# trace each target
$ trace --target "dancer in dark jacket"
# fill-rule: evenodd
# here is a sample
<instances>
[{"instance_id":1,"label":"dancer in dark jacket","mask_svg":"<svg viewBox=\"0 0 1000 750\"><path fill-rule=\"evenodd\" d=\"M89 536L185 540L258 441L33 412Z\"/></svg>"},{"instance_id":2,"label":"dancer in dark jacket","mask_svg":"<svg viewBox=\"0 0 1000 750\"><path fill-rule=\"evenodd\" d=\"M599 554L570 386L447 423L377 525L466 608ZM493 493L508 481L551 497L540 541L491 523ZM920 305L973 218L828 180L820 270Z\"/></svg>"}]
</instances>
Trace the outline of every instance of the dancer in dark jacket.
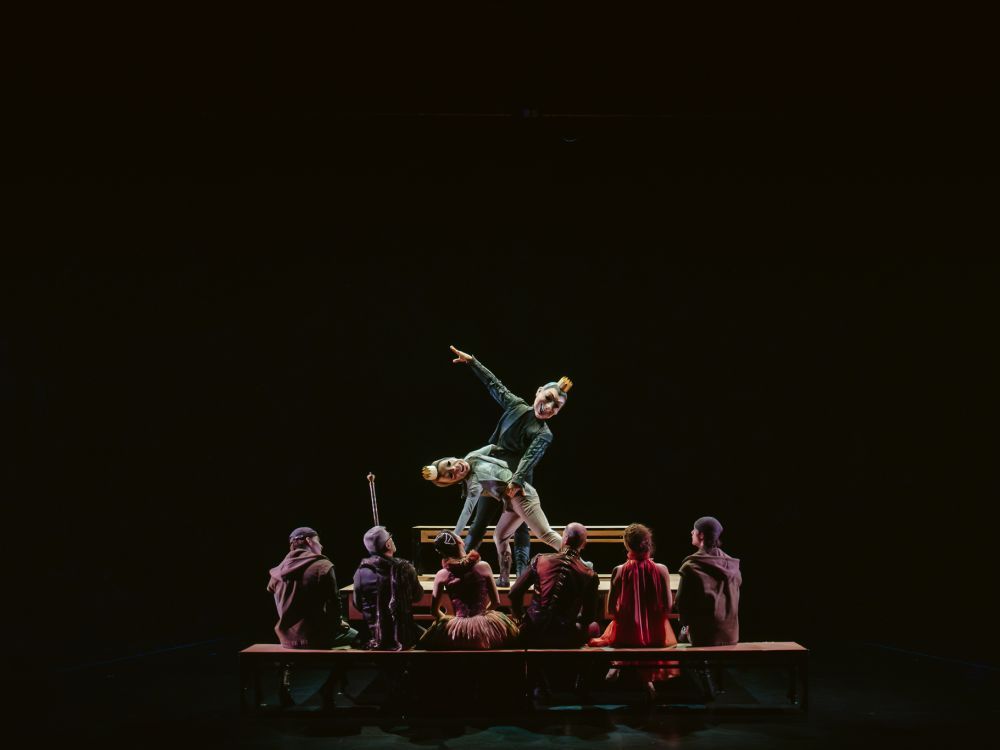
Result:
<instances>
[{"instance_id":1,"label":"dancer in dark jacket","mask_svg":"<svg viewBox=\"0 0 1000 750\"><path fill-rule=\"evenodd\" d=\"M539 387L531 404L510 392L497 378L473 356L450 346L456 364L467 364L478 378L486 385L490 394L503 409L503 414L489 442L491 446L490 455L505 462L513 473L505 492L510 499L523 491L524 486L533 484L533 470L553 440L553 434L546 422L557 415L565 405L572 382L567 376ZM462 511L466 519L474 509L474 516L465 544L467 549L474 550L479 546L488 524L497 518L499 509L483 495L475 508ZM530 536L526 524L520 524L514 535L513 558L516 558L518 576L524 570L530 557ZM499 560L500 573L499 585L508 586L512 557Z\"/></svg>"}]
</instances>

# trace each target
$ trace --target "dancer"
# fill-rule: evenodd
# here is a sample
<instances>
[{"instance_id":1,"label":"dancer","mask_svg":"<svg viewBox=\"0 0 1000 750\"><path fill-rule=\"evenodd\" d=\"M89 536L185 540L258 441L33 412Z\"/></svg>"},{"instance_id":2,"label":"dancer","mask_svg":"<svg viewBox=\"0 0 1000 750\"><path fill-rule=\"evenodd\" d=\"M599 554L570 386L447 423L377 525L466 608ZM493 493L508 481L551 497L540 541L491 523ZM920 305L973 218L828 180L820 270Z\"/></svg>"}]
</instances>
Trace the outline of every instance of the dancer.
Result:
<instances>
[{"instance_id":1,"label":"dancer","mask_svg":"<svg viewBox=\"0 0 1000 750\"><path fill-rule=\"evenodd\" d=\"M431 611L437 618L420 639L417 647L424 649L493 649L513 645L518 635L517 626L508 616L499 611L499 597L490 566L474 551L466 555L462 538L448 531L443 531L435 538L434 549L442 557L441 566L433 582ZM450 596L455 616L446 615L441 608L441 597L446 592Z\"/></svg>"},{"instance_id":2,"label":"dancer","mask_svg":"<svg viewBox=\"0 0 1000 750\"><path fill-rule=\"evenodd\" d=\"M474 356L450 346L454 355L453 364L468 364L474 373L487 387L490 394L504 410L500 420L490 439L490 455L500 459L514 470L504 493L511 498L523 491L524 486L533 484L533 471L553 439L553 434L546 422L557 415L565 405L572 382L568 377L562 377L559 381L546 383L538 388L532 405L513 394L486 368ZM495 518L497 508L481 497L474 509L475 515L465 541L468 549L476 549L481 541L489 522ZM530 538L523 524L516 530L514 552L519 576L530 559ZM500 586L508 585L512 558L500 558Z\"/></svg>"},{"instance_id":3,"label":"dancer","mask_svg":"<svg viewBox=\"0 0 1000 750\"><path fill-rule=\"evenodd\" d=\"M518 525L524 522L537 537L557 551L561 548L562 541L560 535L551 528L541 506L537 491L530 484L524 483L520 492L512 496L505 491L510 485L513 474L504 461L490 454L494 446L486 446L462 458L448 457L433 462L422 469L423 478L442 488L461 482L466 499L465 508L453 534L460 534L464 521L471 509L481 503L481 498L489 498L502 506L503 510L494 530L494 538L499 560L506 561L508 574L511 557L510 539ZM502 576L500 585L505 585Z\"/></svg>"}]
</instances>

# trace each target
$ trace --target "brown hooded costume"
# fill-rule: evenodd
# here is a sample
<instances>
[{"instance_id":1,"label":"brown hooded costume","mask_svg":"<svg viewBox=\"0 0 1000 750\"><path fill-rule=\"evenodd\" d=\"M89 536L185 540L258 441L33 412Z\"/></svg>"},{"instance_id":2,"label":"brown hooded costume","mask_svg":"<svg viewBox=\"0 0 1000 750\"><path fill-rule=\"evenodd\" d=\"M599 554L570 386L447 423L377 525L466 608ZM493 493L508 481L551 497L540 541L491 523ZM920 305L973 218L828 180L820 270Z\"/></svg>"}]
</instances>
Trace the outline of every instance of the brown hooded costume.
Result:
<instances>
[{"instance_id":1,"label":"brown hooded costume","mask_svg":"<svg viewBox=\"0 0 1000 750\"><path fill-rule=\"evenodd\" d=\"M688 626L692 646L714 646L735 644L739 642L739 627L738 616L741 576L738 559L729 556L718 547L706 547L685 558L679 570L680 580L674 602L674 606L679 615L681 624Z\"/></svg>"},{"instance_id":2,"label":"brown hooded costume","mask_svg":"<svg viewBox=\"0 0 1000 750\"><path fill-rule=\"evenodd\" d=\"M320 649L331 648L346 629L341 617L341 606L333 565L329 559L306 548L298 548L290 551L278 566L271 569L267 590L273 593L279 619L274 628L283 647L296 649Z\"/></svg>"}]
</instances>

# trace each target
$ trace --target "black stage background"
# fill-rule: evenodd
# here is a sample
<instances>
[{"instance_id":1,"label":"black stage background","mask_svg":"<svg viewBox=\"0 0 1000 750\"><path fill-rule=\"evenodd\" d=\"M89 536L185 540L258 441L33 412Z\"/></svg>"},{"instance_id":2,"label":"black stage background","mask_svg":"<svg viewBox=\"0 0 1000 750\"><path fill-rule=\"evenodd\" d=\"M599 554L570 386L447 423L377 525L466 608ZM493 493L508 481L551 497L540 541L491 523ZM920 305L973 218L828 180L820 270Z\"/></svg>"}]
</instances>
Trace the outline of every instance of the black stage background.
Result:
<instances>
[{"instance_id":1,"label":"black stage background","mask_svg":"<svg viewBox=\"0 0 1000 750\"><path fill-rule=\"evenodd\" d=\"M997 266L970 255L995 246L995 119L984 93L993 80L970 22L959 39L944 18L909 18L911 34L886 15L828 19L728 18L692 37L688 19L588 12L563 4L465 9L446 3L385 29L375 8L304 16L95 21L95 14L52 30L13 88L4 205L21 223L11 245L23 259L5 272L4 389L12 441L14 529L42 560L60 615L45 638L55 665L65 666L237 633L270 640L274 608L263 586L294 525L316 525L344 583L350 579L370 520L365 473L376 472L383 516L409 556L409 526L454 521L458 498L419 480L423 461L483 445L498 415L478 380L450 362L449 343L475 354L519 394L566 373L577 383L536 479L552 523L649 523L657 533L659 560L677 569L695 517L714 513L725 523L724 548L744 561L743 638L819 642L850 638L967 659L997 661L987 621L995 457Z\"/></svg>"}]
</instances>

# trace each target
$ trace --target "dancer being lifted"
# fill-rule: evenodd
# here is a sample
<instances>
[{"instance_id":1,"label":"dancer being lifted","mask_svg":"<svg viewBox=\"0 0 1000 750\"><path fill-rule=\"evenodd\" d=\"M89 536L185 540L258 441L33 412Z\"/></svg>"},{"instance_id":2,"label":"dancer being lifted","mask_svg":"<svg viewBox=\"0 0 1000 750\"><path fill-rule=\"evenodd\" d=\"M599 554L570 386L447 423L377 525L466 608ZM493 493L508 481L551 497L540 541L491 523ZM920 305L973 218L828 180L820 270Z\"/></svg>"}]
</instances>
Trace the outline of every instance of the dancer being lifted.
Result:
<instances>
[{"instance_id":1,"label":"dancer being lifted","mask_svg":"<svg viewBox=\"0 0 1000 750\"><path fill-rule=\"evenodd\" d=\"M468 364L474 373L487 387L490 394L504 410L500 420L489 441L492 446L489 455L503 460L514 473L506 489L506 495L511 498L523 491L523 485L533 483L533 470L553 439L553 434L546 422L560 412L568 398L568 392L574 383L567 377L539 386L532 405L510 392L498 379L473 356L450 346L454 355L453 364ZM472 524L465 543L467 549L474 550L479 546L489 522L495 520L497 507L481 496L476 503L466 502L456 527L456 533L460 533L472 516ZM527 567L530 557L530 536L523 523L515 532L513 556L518 574ZM508 586L511 561L500 559L500 586Z\"/></svg>"},{"instance_id":2,"label":"dancer being lifted","mask_svg":"<svg viewBox=\"0 0 1000 750\"><path fill-rule=\"evenodd\" d=\"M561 536L551 528L541 506L537 491L529 483L524 483L519 492L511 494L508 490L515 475L504 461L489 454L497 447L490 444L469 454L464 458L448 457L437 460L421 468L423 478L442 488L462 482L466 501L458 527L463 527L468 513L485 498L500 503L503 509L494 531L494 540L502 567L499 585L508 586L511 559L510 540L519 524L525 523L536 536L557 551L561 548Z\"/></svg>"}]
</instances>

